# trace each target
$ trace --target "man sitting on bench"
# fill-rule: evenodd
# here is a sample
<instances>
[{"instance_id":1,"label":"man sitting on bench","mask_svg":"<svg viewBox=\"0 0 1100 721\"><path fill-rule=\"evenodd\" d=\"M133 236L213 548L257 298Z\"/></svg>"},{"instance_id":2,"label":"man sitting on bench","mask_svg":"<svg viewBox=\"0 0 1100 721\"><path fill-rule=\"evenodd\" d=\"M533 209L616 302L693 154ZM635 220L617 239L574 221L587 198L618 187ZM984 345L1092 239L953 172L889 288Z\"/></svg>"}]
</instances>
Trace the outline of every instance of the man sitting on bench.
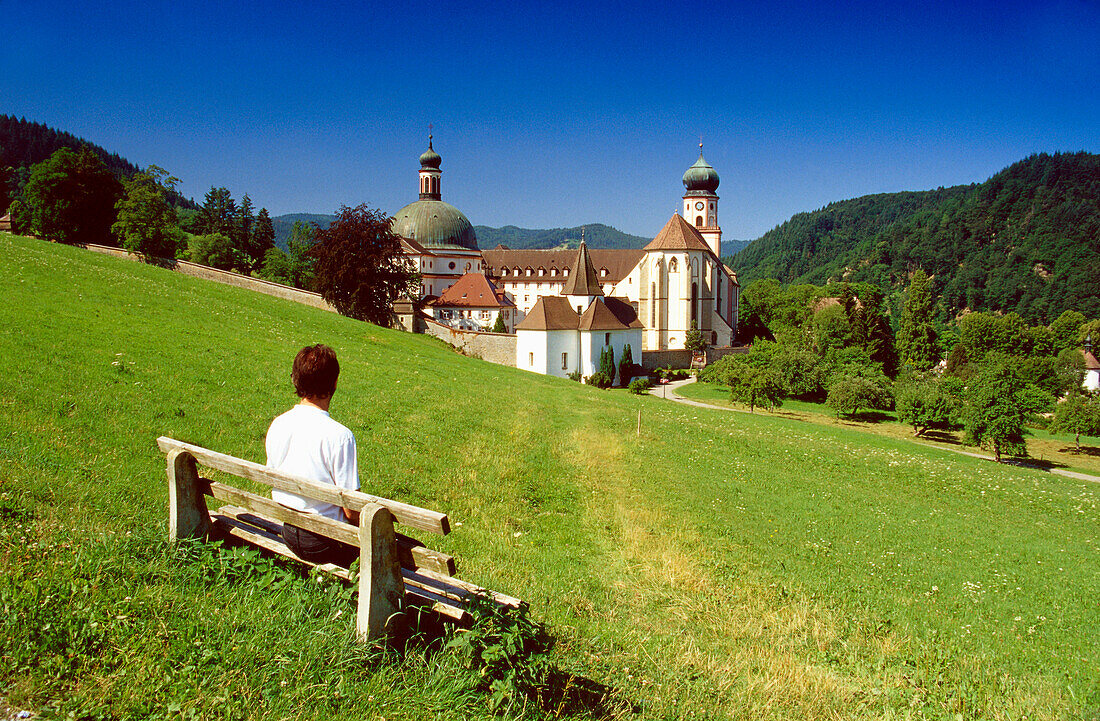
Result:
<instances>
[{"instance_id":1,"label":"man sitting on bench","mask_svg":"<svg viewBox=\"0 0 1100 721\"><path fill-rule=\"evenodd\" d=\"M356 444L352 431L330 417L328 412L339 374L339 364L334 350L325 344L304 347L295 357L291 377L301 402L272 421L266 436L267 465L273 469L319 483L331 484L346 490L359 490ZM316 564L331 563L347 567L360 555L358 549L285 522L282 533L286 545L302 559ZM289 508L355 524L358 524L358 512L279 490L272 490L272 499Z\"/></svg>"}]
</instances>

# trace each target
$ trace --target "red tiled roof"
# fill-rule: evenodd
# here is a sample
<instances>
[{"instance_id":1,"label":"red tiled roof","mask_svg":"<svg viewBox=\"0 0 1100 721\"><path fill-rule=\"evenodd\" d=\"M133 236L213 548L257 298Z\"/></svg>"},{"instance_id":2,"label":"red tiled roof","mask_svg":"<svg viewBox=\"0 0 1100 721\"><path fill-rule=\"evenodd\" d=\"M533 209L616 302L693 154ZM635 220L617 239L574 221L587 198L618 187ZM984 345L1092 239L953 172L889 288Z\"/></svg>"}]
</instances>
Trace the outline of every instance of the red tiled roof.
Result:
<instances>
[{"instance_id":1,"label":"red tiled roof","mask_svg":"<svg viewBox=\"0 0 1100 721\"><path fill-rule=\"evenodd\" d=\"M406 254L427 255L435 255L415 240L401 237L400 240L403 250Z\"/></svg>"},{"instance_id":2,"label":"red tiled roof","mask_svg":"<svg viewBox=\"0 0 1100 721\"><path fill-rule=\"evenodd\" d=\"M503 292L497 289L495 285L482 274L470 272L463 275L452 285L443 292L438 299L432 302L432 306L451 307L496 308L503 307L514 307L514 303L506 298Z\"/></svg>"},{"instance_id":3,"label":"red tiled roof","mask_svg":"<svg viewBox=\"0 0 1100 721\"><path fill-rule=\"evenodd\" d=\"M1084 357L1085 365L1085 370L1100 370L1100 362L1093 353L1092 353L1083 349L1081 351Z\"/></svg>"},{"instance_id":4,"label":"red tiled roof","mask_svg":"<svg viewBox=\"0 0 1100 721\"><path fill-rule=\"evenodd\" d=\"M655 239L645 246L644 251L665 250L696 250L714 253L698 231L678 214L674 214Z\"/></svg>"},{"instance_id":5,"label":"red tiled roof","mask_svg":"<svg viewBox=\"0 0 1100 721\"><path fill-rule=\"evenodd\" d=\"M516 325L516 330L577 330L579 323L580 317L570 304L569 299L561 296L540 296L535 305L522 321Z\"/></svg>"}]
</instances>

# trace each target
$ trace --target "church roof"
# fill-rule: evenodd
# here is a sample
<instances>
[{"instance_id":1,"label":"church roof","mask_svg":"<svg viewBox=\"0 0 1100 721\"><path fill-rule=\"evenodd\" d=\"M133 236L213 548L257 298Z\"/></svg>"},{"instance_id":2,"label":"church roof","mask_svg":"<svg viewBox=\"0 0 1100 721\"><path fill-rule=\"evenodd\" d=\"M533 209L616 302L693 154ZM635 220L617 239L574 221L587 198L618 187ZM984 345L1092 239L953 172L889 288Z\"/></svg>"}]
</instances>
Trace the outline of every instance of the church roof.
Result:
<instances>
[{"instance_id":1,"label":"church roof","mask_svg":"<svg viewBox=\"0 0 1100 721\"><path fill-rule=\"evenodd\" d=\"M612 297L596 298L580 318L579 329L589 331L600 331L621 330L643 327L633 306L623 299Z\"/></svg>"},{"instance_id":2,"label":"church roof","mask_svg":"<svg viewBox=\"0 0 1100 721\"><path fill-rule=\"evenodd\" d=\"M645 251L668 250L695 250L713 253L711 249L698 230L685 220L678 214L674 214L654 239L644 249Z\"/></svg>"},{"instance_id":3,"label":"church roof","mask_svg":"<svg viewBox=\"0 0 1100 721\"><path fill-rule=\"evenodd\" d=\"M516 330L575 330L579 327L580 317L570 304L569 298L561 296L540 296L535 305L522 321L516 325Z\"/></svg>"},{"instance_id":4,"label":"church roof","mask_svg":"<svg viewBox=\"0 0 1100 721\"><path fill-rule=\"evenodd\" d=\"M1092 352L1082 349L1081 351L1084 357L1085 369L1091 371L1096 370L1100 370L1100 362Z\"/></svg>"},{"instance_id":5,"label":"church roof","mask_svg":"<svg viewBox=\"0 0 1100 721\"><path fill-rule=\"evenodd\" d=\"M577 251L576 259L573 264L573 269L566 281L561 291L561 295L592 296L602 296L603 294L596 272L583 239Z\"/></svg>"},{"instance_id":6,"label":"church roof","mask_svg":"<svg viewBox=\"0 0 1100 721\"><path fill-rule=\"evenodd\" d=\"M512 249L499 246L482 252L490 276L512 282L562 282L574 274L573 268L578 255L576 250ZM588 254L602 284L614 284L625 278L644 256L643 249L589 249ZM515 275L514 269L518 267L522 275L528 266L535 272L530 281ZM538 268L544 268L546 276L538 277ZM567 268L570 276L562 274ZM556 276L550 273L556 269Z\"/></svg>"},{"instance_id":7,"label":"church roof","mask_svg":"<svg viewBox=\"0 0 1100 721\"><path fill-rule=\"evenodd\" d=\"M476 234L472 225L465 215L455 207L443 201L427 199L416 201L404 207L395 214L392 223L392 230L400 237L415 241L429 249L457 249L478 250Z\"/></svg>"},{"instance_id":8,"label":"church roof","mask_svg":"<svg viewBox=\"0 0 1100 721\"><path fill-rule=\"evenodd\" d=\"M455 307L491 308L514 307L514 303L506 298L504 292L500 290L482 274L470 272L463 275L440 295L438 299L432 302L433 306Z\"/></svg>"}]
</instances>

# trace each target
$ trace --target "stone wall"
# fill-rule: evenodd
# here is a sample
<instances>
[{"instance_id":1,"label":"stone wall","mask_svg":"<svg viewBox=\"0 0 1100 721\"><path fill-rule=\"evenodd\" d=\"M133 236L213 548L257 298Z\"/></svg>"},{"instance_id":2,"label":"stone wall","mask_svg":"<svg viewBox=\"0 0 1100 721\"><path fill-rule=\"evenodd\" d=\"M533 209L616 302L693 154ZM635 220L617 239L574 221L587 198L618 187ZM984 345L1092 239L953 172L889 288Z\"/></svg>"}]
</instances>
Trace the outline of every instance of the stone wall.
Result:
<instances>
[{"instance_id":1,"label":"stone wall","mask_svg":"<svg viewBox=\"0 0 1100 721\"><path fill-rule=\"evenodd\" d=\"M335 308L326 302L319 294L269 281L180 260L170 261L165 260L164 265L186 275L243 288L329 311L335 312ZM119 248L90 244L85 244L84 248L98 253L137 260L144 260L142 255Z\"/></svg>"},{"instance_id":2,"label":"stone wall","mask_svg":"<svg viewBox=\"0 0 1100 721\"><path fill-rule=\"evenodd\" d=\"M442 340L466 355L501 365L515 367L515 362L517 339L516 335L479 332L454 329L430 319L424 319L424 332Z\"/></svg>"},{"instance_id":3,"label":"stone wall","mask_svg":"<svg viewBox=\"0 0 1100 721\"><path fill-rule=\"evenodd\" d=\"M691 368L692 354L689 350L642 351L641 365L647 370L654 370L658 368L666 368L670 366L675 369ZM708 365L727 355L745 353L749 352L749 346L736 346L734 347L707 347L706 352L706 360Z\"/></svg>"}]
</instances>

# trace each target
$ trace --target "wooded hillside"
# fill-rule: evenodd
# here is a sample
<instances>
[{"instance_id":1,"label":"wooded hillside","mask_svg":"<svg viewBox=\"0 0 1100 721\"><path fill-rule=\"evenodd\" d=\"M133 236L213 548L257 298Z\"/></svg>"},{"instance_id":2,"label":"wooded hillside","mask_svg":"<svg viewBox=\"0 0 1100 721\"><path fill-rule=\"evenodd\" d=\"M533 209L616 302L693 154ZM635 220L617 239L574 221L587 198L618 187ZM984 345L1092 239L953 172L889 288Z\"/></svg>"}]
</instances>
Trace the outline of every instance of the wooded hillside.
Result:
<instances>
[{"instance_id":1,"label":"wooded hillside","mask_svg":"<svg viewBox=\"0 0 1100 721\"><path fill-rule=\"evenodd\" d=\"M0 216L6 211L10 198L18 193L29 177L31 166L44 161L62 147L77 150L82 146L88 146L118 179L129 178L140 171L138 167L116 153L109 152L102 147L70 133L52 128L44 124L8 115L0 115ZM198 209L198 204L173 191L165 193L172 204L178 207Z\"/></svg>"},{"instance_id":2,"label":"wooded hillside","mask_svg":"<svg viewBox=\"0 0 1100 721\"><path fill-rule=\"evenodd\" d=\"M823 283L833 280L868 281L886 288L905 286L912 271L920 267L933 277L934 290L951 314L964 309L1016 312L1031 322L1048 323L1066 310L1076 310L1094 318L1100 309L1100 155L1082 152L1033 155L1007 168L983 183L927 191L872 195L834 203L814 212L798 214L749 245L732 262L743 283L768 276L786 283Z\"/></svg>"}]
</instances>

